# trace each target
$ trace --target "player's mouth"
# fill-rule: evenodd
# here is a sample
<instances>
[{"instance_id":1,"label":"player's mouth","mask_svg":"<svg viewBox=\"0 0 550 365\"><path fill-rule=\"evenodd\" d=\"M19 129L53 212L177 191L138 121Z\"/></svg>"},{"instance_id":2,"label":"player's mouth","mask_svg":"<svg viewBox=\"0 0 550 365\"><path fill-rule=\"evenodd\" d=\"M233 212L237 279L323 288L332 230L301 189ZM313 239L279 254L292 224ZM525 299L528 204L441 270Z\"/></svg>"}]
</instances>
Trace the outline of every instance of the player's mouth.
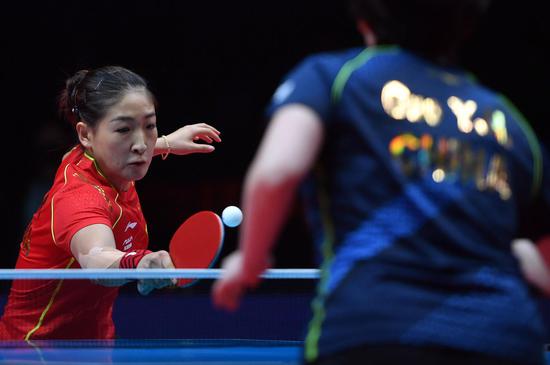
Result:
<instances>
[{"instance_id":1,"label":"player's mouth","mask_svg":"<svg viewBox=\"0 0 550 365\"><path fill-rule=\"evenodd\" d=\"M145 160L137 160L139 161L135 161L129 162L129 165L136 166L142 166L146 164L148 162Z\"/></svg>"}]
</instances>

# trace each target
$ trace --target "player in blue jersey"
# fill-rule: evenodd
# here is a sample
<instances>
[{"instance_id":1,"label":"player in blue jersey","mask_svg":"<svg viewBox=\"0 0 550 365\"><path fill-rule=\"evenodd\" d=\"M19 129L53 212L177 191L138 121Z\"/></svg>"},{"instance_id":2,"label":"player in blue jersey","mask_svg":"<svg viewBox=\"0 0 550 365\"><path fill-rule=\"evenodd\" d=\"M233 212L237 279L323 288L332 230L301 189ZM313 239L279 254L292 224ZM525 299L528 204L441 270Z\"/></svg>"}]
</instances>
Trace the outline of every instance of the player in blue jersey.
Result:
<instances>
[{"instance_id":1,"label":"player in blue jersey","mask_svg":"<svg viewBox=\"0 0 550 365\"><path fill-rule=\"evenodd\" d=\"M213 300L220 308L235 309L245 290L258 284L258 276L268 265L270 252L296 192L300 190L322 259L319 292L313 303L313 314L304 348L304 360L313 364L543 364L545 329L533 294L510 247L516 237L527 237L536 240L550 233L544 225L537 227L536 217L550 217L550 172L543 148L520 113L502 96L480 84L456 63L459 48L474 29L488 1L474 0L352 0L352 9L367 47L308 57L285 77L268 108L270 124L246 177L242 205L245 218L240 231L239 250L224 260L225 274L213 287ZM523 222L529 222L529 231L523 231Z\"/></svg>"}]
</instances>

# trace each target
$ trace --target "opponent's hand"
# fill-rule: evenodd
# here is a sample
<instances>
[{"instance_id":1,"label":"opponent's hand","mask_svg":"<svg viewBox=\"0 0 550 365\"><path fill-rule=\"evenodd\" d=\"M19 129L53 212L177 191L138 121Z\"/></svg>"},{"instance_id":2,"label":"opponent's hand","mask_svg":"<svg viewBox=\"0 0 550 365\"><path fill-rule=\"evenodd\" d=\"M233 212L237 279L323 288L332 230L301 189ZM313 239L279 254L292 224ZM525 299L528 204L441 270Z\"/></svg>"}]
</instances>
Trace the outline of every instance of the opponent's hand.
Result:
<instances>
[{"instance_id":1,"label":"opponent's hand","mask_svg":"<svg viewBox=\"0 0 550 365\"><path fill-rule=\"evenodd\" d=\"M170 154L183 155L195 153L208 153L213 152L216 148L211 144L214 142L221 142L220 133L217 129L205 123L198 123L196 124L186 125L167 135L166 137L170 146ZM195 143L198 141L202 141L207 143Z\"/></svg>"},{"instance_id":2,"label":"opponent's hand","mask_svg":"<svg viewBox=\"0 0 550 365\"><path fill-rule=\"evenodd\" d=\"M221 277L215 281L212 291L212 298L215 306L221 309L232 311L236 310L239 306L241 298L245 291L247 286L243 278L242 257L241 252L237 251L231 254L224 259L221 266L224 271Z\"/></svg>"},{"instance_id":3,"label":"opponent's hand","mask_svg":"<svg viewBox=\"0 0 550 365\"><path fill-rule=\"evenodd\" d=\"M142 258L137 266L138 269L145 268L166 268L171 269L175 268L168 252L163 250L160 250L146 255ZM154 289L158 289L172 285L176 285L177 281L176 279L144 279L138 281L137 287L140 294L147 295Z\"/></svg>"},{"instance_id":4,"label":"opponent's hand","mask_svg":"<svg viewBox=\"0 0 550 365\"><path fill-rule=\"evenodd\" d=\"M215 306L221 309L232 311L238 309L242 297L245 293L247 289L256 287L260 281L259 275L253 275L245 272L243 261L243 254L239 251L235 251L226 257L222 262L221 268L224 269L222 276L214 283L212 291L212 298Z\"/></svg>"}]
</instances>

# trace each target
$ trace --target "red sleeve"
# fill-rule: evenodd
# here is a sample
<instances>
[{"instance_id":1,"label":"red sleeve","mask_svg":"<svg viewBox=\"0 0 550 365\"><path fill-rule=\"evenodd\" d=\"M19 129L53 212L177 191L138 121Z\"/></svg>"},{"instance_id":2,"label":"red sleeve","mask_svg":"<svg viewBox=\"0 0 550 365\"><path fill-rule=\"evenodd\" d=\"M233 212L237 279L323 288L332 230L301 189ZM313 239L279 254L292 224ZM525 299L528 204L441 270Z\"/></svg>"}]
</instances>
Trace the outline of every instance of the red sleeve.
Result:
<instances>
[{"instance_id":1,"label":"red sleeve","mask_svg":"<svg viewBox=\"0 0 550 365\"><path fill-rule=\"evenodd\" d=\"M547 235L536 242L539 251L546 265L546 266L550 268L550 235Z\"/></svg>"},{"instance_id":2,"label":"red sleeve","mask_svg":"<svg viewBox=\"0 0 550 365\"><path fill-rule=\"evenodd\" d=\"M87 226L94 224L104 224L112 228L111 209L112 209L102 194L91 185L81 186L77 189L61 192L55 195L52 200L52 233L55 239L54 243L71 254L70 245L71 240L75 233Z\"/></svg>"}]
</instances>

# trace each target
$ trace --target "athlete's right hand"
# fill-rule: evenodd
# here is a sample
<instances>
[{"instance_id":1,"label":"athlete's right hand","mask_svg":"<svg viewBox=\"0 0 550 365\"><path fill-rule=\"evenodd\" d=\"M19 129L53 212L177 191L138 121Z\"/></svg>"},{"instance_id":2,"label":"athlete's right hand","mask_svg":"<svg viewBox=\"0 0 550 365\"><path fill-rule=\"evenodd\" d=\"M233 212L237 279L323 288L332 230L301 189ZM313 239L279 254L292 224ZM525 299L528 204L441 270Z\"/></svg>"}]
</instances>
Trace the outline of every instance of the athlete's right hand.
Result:
<instances>
[{"instance_id":1,"label":"athlete's right hand","mask_svg":"<svg viewBox=\"0 0 550 365\"><path fill-rule=\"evenodd\" d=\"M168 252L163 250L160 250L146 255L143 257L137 266L138 269L145 268L166 268L171 269L175 268ZM143 279L138 281L138 285L137 285L139 293L143 295L148 295L153 289L157 289L177 284L177 279Z\"/></svg>"}]
</instances>

